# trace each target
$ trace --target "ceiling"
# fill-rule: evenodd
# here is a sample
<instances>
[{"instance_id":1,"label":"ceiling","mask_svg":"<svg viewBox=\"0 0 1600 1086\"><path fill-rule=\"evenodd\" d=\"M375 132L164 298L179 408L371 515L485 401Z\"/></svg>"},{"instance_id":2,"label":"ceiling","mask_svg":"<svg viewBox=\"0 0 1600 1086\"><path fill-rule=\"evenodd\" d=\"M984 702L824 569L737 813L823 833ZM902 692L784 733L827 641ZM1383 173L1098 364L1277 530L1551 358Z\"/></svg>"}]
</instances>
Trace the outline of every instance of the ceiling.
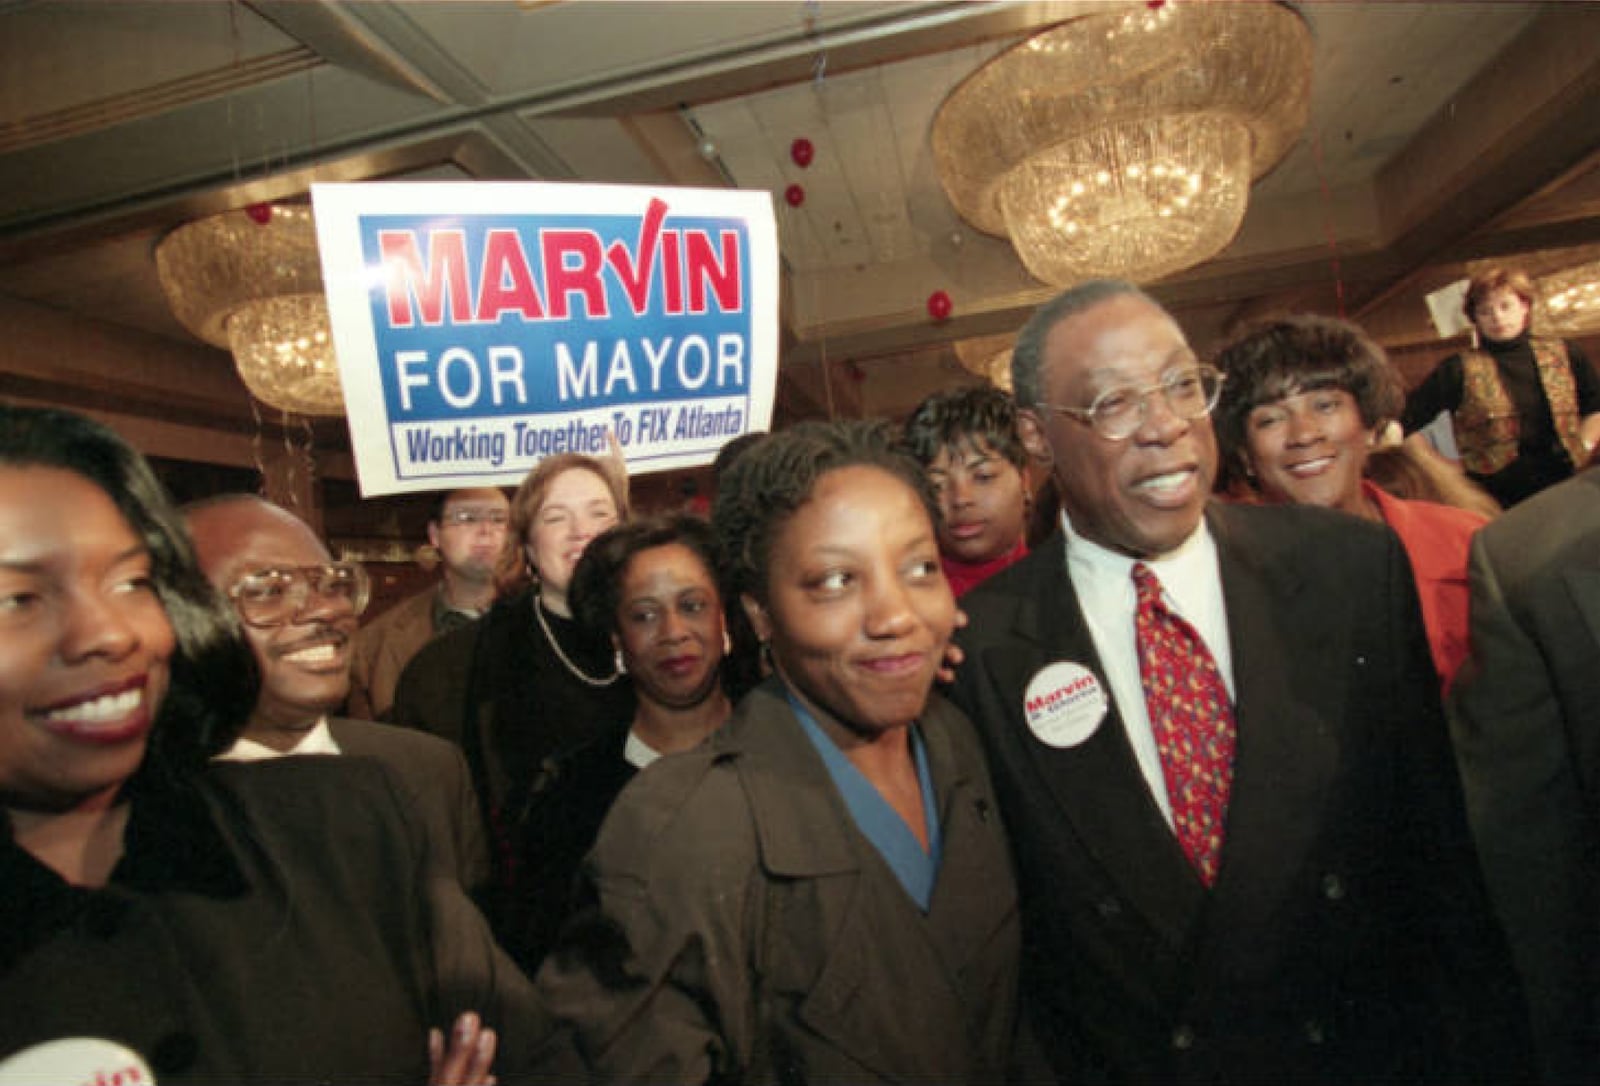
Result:
<instances>
[{"instance_id":1,"label":"ceiling","mask_svg":"<svg viewBox=\"0 0 1600 1086\"><path fill-rule=\"evenodd\" d=\"M259 201L302 199L312 181L400 178L538 179L755 188L774 192L783 256L783 359L776 418L904 414L929 390L972 378L956 361L954 341L1013 332L1051 290L1029 277L1006 244L964 225L947 203L930 163L928 123L945 94L984 60L1039 27L1120 4L1044 2L532 2L0 0L0 318L0 392L28 401L65 403L106 416L156 454L227 464L255 463L286 431L253 407L224 352L200 344L171 317L156 282L152 248L165 231L194 217ZM1440 346L1422 298L1480 261L1506 258L1541 268L1570 264L1600 245L1600 3L1300 3L1316 49L1309 125L1284 161L1255 185L1239 236L1212 261L1153 285L1202 351L1243 319L1282 308L1342 313L1360 321L1406 366L1433 360ZM350 477L339 423L317 423L318 471ZM930 320L926 298L941 289L954 301L948 321ZM788 149L802 135L816 147L810 168L795 166ZM798 181L807 199L791 208L781 193Z\"/></svg>"}]
</instances>

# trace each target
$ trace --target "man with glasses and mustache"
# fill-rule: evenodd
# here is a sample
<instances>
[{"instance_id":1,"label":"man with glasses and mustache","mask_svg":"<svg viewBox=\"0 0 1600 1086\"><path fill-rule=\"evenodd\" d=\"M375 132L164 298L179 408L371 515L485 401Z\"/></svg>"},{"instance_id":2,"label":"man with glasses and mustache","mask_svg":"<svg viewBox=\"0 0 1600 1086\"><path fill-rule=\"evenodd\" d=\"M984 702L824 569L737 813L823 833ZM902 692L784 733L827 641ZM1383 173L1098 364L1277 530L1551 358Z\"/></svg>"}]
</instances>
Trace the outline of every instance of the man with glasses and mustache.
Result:
<instances>
[{"instance_id":1,"label":"man with glasses and mustache","mask_svg":"<svg viewBox=\"0 0 1600 1086\"><path fill-rule=\"evenodd\" d=\"M350 755L366 757L384 764L421 818L443 864L474 896L483 890L488 876L488 852L481 814L462 753L450 743L414 729L329 716L344 703L348 692L352 639L371 590L365 569L356 561L335 562L310 527L288 511L250 494L219 496L191 504L183 509L202 570L236 611L261 671L260 695L243 733L220 760L246 761L291 755Z\"/></svg>"},{"instance_id":2,"label":"man with glasses and mustache","mask_svg":"<svg viewBox=\"0 0 1600 1086\"><path fill-rule=\"evenodd\" d=\"M1133 284L1093 280L1041 306L1020 334L1012 364L1021 438L1031 458L1054 476L1063 510L1055 537L962 599L969 618L953 695L982 732L1017 866L1024 930L1023 1008L1058 1080L1125 1083L1523 1081L1529 1076L1525 1015L1475 862L1410 568L1397 538L1384 527L1318 508L1229 506L1210 502L1218 455L1210 417L1225 376L1196 358L1173 318Z\"/></svg>"},{"instance_id":3,"label":"man with glasses and mustache","mask_svg":"<svg viewBox=\"0 0 1600 1086\"><path fill-rule=\"evenodd\" d=\"M504 492L491 488L449 490L439 495L427 526L428 542L439 553L442 575L437 584L398 603L367 623L355 637L347 710L350 716L370 720L389 720L399 676L414 656L433 638L471 622L487 611L496 598L496 568L504 551L509 519L509 504Z\"/></svg>"}]
</instances>

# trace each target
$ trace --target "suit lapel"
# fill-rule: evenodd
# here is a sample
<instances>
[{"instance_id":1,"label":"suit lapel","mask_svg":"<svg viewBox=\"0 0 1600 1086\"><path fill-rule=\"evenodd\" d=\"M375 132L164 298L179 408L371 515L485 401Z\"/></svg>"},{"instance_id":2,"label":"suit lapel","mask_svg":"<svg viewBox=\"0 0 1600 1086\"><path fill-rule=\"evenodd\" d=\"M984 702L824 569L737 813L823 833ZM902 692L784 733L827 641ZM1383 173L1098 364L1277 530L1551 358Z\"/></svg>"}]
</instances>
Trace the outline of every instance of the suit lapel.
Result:
<instances>
[{"instance_id":1,"label":"suit lapel","mask_svg":"<svg viewBox=\"0 0 1600 1086\"><path fill-rule=\"evenodd\" d=\"M374 745L374 733L363 730L356 722L341 717L328 717L327 723L331 737L343 755L375 756Z\"/></svg>"},{"instance_id":2,"label":"suit lapel","mask_svg":"<svg viewBox=\"0 0 1600 1086\"><path fill-rule=\"evenodd\" d=\"M1322 823L1326 789L1339 757L1338 743L1327 722L1342 719L1347 696L1348 622L1329 620L1340 604L1325 592L1311 592L1298 571L1272 559L1277 552L1257 537L1244 538L1224 507L1208 518L1218 548L1235 676L1238 738L1235 769L1218 880L1213 890L1213 910L1229 918L1226 929L1245 940L1274 914ZM1312 666L1291 666L1290 654Z\"/></svg>"},{"instance_id":3,"label":"suit lapel","mask_svg":"<svg viewBox=\"0 0 1600 1086\"><path fill-rule=\"evenodd\" d=\"M1122 894L1174 947L1186 944L1204 891L1149 790L1126 735L1125 727L1113 700L1102 723L1087 740L1076 746L1056 749L1029 735L1034 764L1048 792L1071 824L1081 844L1117 884ZM1057 661L1071 661L1087 667L1104 686L1107 676L1067 575L1058 536L1048 561L1039 563L1040 577L1022 604L1014 632L1033 644L1032 651L1015 651L1009 645L991 664L997 676L997 689L1023 691L1040 668ZM1020 705L1007 711L1023 716Z\"/></svg>"},{"instance_id":4,"label":"suit lapel","mask_svg":"<svg viewBox=\"0 0 1600 1086\"><path fill-rule=\"evenodd\" d=\"M859 858L841 820L849 818L820 757L803 732L788 703L780 682L773 678L752 691L741 705L739 717L752 719L752 725L726 729L716 737L718 744L749 752L753 759L741 762L740 779L755 820L763 864L775 875L788 878L807 878L853 871L859 867ZM765 780L760 776L776 765L783 767L784 781Z\"/></svg>"},{"instance_id":5,"label":"suit lapel","mask_svg":"<svg viewBox=\"0 0 1600 1086\"><path fill-rule=\"evenodd\" d=\"M849 895L844 922L834 930L820 957L824 965L799 1012L810 1028L888 1081L922 1081L942 1068L958 1066L968 1038L957 1032L923 1038L915 1045L919 1066L902 1066L907 1056L888 1046L890 1029L863 1012L861 991L884 984L885 944L894 949L893 962L925 963L915 970L915 991L903 992L894 1017L912 1016L913 1020L961 1022L965 1016L949 1010L964 1005L959 984L967 955L983 949L982 942L1015 908L1011 877L1004 852L991 831L988 842L976 842L976 786L955 762L948 737L938 727L929 731L930 765L942 817L946 817L945 862L966 863L966 870L951 869L948 876L997 888L994 893L939 896L948 872L941 870L933 909L950 915L923 917L873 847L857 830L822 761L796 722L779 685L769 682L746 697L757 727L743 728L737 745L759 756L760 770L749 763L740 773L756 824L764 865L777 880L767 906L769 937L784 937L783 913L793 898L784 890L799 880L815 880L827 892ZM753 776L781 766L785 782L776 787ZM926 943L928 956L911 949L918 941ZM885 941L886 926L896 934ZM941 970L946 984L934 982Z\"/></svg>"},{"instance_id":6,"label":"suit lapel","mask_svg":"<svg viewBox=\"0 0 1600 1086\"><path fill-rule=\"evenodd\" d=\"M972 960L989 946L995 931L1017 913L1014 877L999 825L999 813L987 785L971 773L979 763L959 756L949 728L968 726L936 695L924 720L924 731L943 841L941 866L925 924L957 992Z\"/></svg>"},{"instance_id":7,"label":"suit lapel","mask_svg":"<svg viewBox=\"0 0 1600 1086\"><path fill-rule=\"evenodd\" d=\"M1267 918L1280 900L1319 828L1326 786L1338 758L1338 747L1325 722L1342 716L1350 645L1343 639L1344 624L1327 620L1337 601L1308 592L1297 570L1271 560L1272 550L1243 535L1231 509L1213 506L1207 520L1217 545L1231 643L1239 740L1220 874L1209 899L1149 791L1114 703L1094 735L1079 746L1059 750L1030 737L1044 784L1082 842L1138 911L1175 946L1185 946L1204 907L1230 916ZM1082 663L1104 681L1104 671L1057 548L1021 604L1015 633L1034 645L1033 652L1006 650L993 663L1000 689L1023 690L1038 668L1060 659ZM1286 666L1288 652L1319 666L1295 669ZM1248 926L1231 925L1245 939Z\"/></svg>"},{"instance_id":8,"label":"suit lapel","mask_svg":"<svg viewBox=\"0 0 1600 1086\"><path fill-rule=\"evenodd\" d=\"M1569 593L1574 605L1582 619L1590 638L1596 645L1600 645L1600 568L1591 564L1566 570L1563 575Z\"/></svg>"}]
</instances>

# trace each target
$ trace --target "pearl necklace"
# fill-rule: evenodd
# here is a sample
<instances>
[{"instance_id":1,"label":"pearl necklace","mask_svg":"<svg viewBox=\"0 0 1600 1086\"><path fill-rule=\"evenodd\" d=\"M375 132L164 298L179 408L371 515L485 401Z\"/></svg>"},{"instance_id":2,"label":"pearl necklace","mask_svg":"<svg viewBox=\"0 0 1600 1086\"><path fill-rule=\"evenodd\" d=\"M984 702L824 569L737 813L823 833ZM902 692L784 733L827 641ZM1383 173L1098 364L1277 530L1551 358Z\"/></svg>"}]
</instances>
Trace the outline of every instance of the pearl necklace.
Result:
<instances>
[{"instance_id":1,"label":"pearl necklace","mask_svg":"<svg viewBox=\"0 0 1600 1086\"><path fill-rule=\"evenodd\" d=\"M535 612L538 623L556 656L572 675L581 682L591 687L602 688L612 686L621 676L621 672L614 670L610 677L596 678L588 675L568 658L548 624L543 612L542 597L535 592Z\"/></svg>"}]
</instances>

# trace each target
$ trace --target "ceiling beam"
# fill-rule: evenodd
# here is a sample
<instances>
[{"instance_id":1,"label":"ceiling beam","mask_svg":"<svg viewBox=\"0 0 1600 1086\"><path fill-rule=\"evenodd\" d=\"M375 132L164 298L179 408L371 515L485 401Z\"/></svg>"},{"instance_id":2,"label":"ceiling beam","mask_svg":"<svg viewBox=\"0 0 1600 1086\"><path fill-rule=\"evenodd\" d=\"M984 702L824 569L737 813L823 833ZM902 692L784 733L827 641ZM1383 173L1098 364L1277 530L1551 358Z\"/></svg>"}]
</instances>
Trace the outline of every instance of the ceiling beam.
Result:
<instances>
[{"instance_id":1,"label":"ceiling beam","mask_svg":"<svg viewBox=\"0 0 1600 1086\"><path fill-rule=\"evenodd\" d=\"M1351 300L1357 316L1389 297L1429 262L1460 250L1495 221L1591 155L1600 136L1600 51L1593 46L1600 37L1600 4L1553 4L1504 50L1380 172L1377 184L1380 206L1405 216L1388 241L1388 248L1401 267L1389 282L1371 284Z\"/></svg>"}]
</instances>

